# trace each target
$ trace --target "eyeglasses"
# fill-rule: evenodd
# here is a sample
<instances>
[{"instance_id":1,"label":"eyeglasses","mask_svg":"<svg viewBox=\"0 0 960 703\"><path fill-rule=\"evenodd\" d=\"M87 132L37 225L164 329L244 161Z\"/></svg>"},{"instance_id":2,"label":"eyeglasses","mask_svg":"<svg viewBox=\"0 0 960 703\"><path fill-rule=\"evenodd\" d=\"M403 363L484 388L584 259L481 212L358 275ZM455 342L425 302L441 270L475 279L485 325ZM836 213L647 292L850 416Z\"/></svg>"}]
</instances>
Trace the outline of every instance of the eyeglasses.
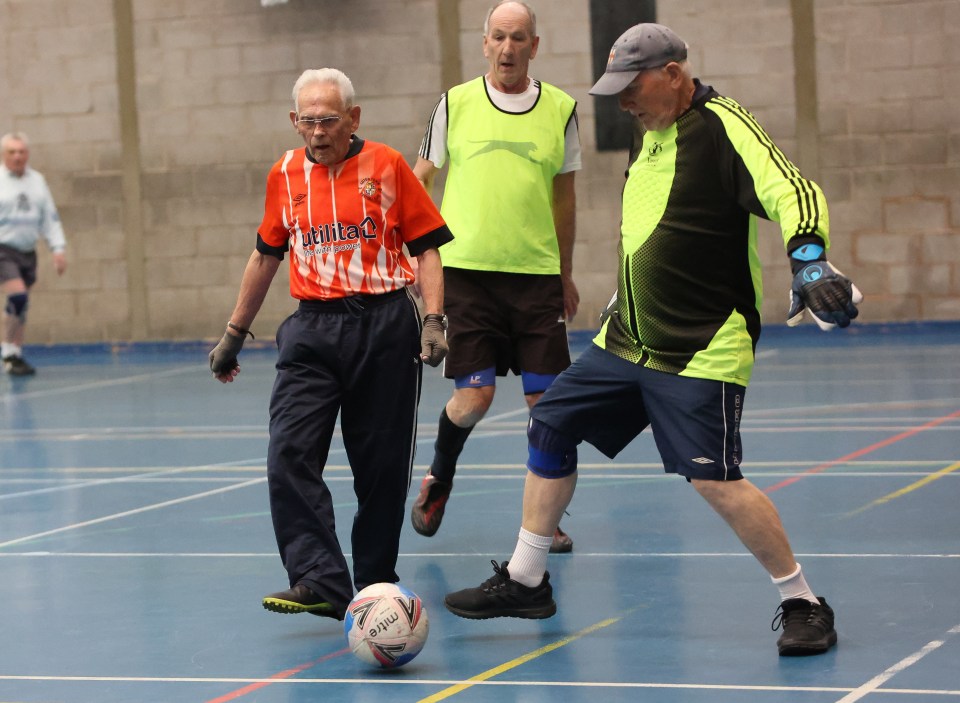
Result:
<instances>
[{"instance_id":1,"label":"eyeglasses","mask_svg":"<svg viewBox=\"0 0 960 703\"><path fill-rule=\"evenodd\" d=\"M331 128L343 118L339 115L330 115L319 117L297 117L297 126L305 130L314 131L318 125L326 131Z\"/></svg>"}]
</instances>

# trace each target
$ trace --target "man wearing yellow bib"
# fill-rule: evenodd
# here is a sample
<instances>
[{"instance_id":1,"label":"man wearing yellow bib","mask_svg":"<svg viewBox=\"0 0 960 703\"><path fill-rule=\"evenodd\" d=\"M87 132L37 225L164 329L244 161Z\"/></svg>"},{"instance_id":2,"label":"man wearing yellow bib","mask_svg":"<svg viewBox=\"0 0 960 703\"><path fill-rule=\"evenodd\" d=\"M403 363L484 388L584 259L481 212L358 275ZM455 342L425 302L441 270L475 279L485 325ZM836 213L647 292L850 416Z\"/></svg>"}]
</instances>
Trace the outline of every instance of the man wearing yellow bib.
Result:
<instances>
[{"instance_id":1,"label":"man wearing yellow bib","mask_svg":"<svg viewBox=\"0 0 960 703\"><path fill-rule=\"evenodd\" d=\"M580 297L572 277L575 218L574 175L582 167L575 100L556 87L528 77L528 68L538 49L535 12L527 3L503 0L489 10L484 26L483 51L490 68L485 75L450 89L440 99L431 116L413 171L430 193L438 170L449 165L441 211L455 238L442 252L449 350L443 374L455 380L455 390L440 415L434 458L410 514L414 527L421 535L432 536L439 528L452 487L457 460L473 427L483 418L494 398L496 379L510 371L521 376L526 403L531 409L556 376L570 365L566 324L576 313ZM572 540L558 527L544 546L555 552L571 552Z\"/></svg>"}]
</instances>

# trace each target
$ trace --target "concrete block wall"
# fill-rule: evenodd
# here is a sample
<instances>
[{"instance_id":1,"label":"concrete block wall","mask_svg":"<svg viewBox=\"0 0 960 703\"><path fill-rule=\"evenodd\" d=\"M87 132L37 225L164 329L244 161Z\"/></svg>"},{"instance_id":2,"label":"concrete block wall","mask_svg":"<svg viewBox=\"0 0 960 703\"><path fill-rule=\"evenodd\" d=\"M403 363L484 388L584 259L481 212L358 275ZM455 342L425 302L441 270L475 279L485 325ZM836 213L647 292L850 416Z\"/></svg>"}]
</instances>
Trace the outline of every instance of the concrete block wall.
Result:
<instances>
[{"instance_id":1,"label":"concrete block wall","mask_svg":"<svg viewBox=\"0 0 960 703\"><path fill-rule=\"evenodd\" d=\"M442 89L440 12L459 12L460 80L485 72L480 36L488 0L298 0L265 9L258 0L132 0L142 219L143 275L132 281L127 271L131 232L125 230L114 0L0 0L0 131L22 130L32 138L32 165L46 174L61 210L70 245L68 274L57 279L44 250L32 305L28 343L122 341L135 338L133 291L145 291L147 339L192 339L218 336L235 300L241 272L254 244L266 172L283 151L300 143L288 120L293 82L303 68L334 65L353 79L362 109L361 134L397 147L413 163L427 118ZM960 90L960 5L954 0L810 0L814 3L818 130L812 178L822 184L830 203L834 242L832 258L869 296L863 307L864 321L960 319L960 127L956 120ZM659 0L657 16L689 42L696 74L751 109L787 154L807 169L798 147L791 0ZM585 166L577 176L578 232L574 269L583 304L574 327L591 328L614 287L620 191L628 153L595 151L588 0L534 0L542 43L531 74L566 89L577 99ZM790 278L777 227L761 227L761 253L765 266L764 318L782 322ZM254 327L267 338L292 307L283 268Z\"/></svg>"},{"instance_id":2,"label":"concrete block wall","mask_svg":"<svg viewBox=\"0 0 960 703\"><path fill-rule=\"evenodd\" d=\"M960 4L948 1L876 2L816 0L816 21L822 138L820 148L822 179L831 199L833 228L847 241L843 267L857 277L869 299L864 307L866 320L954 320L960 318L960 125L956 118L960 105Z\"/></svg>"}]
</instances>

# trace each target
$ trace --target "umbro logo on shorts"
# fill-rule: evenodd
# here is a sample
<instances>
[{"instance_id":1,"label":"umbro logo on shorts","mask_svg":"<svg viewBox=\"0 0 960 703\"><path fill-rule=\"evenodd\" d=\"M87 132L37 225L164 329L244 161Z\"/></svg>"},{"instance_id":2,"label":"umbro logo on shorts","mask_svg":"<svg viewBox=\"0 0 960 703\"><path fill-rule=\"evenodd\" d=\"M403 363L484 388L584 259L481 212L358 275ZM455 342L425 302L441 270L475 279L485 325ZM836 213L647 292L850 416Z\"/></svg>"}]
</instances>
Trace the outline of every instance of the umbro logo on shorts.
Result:
<instances>
[{"instance_id":1,"label":"umbro logo on shorts","mask_svg":"<svg viewBox=\"0 0 960 703\"><path fill-rule=\"evenodd\" d=\"M714 463L714 460L703 457L700 457L692 459L693 462L700 464L707 464Z\"/></svg>"}]
</instances>

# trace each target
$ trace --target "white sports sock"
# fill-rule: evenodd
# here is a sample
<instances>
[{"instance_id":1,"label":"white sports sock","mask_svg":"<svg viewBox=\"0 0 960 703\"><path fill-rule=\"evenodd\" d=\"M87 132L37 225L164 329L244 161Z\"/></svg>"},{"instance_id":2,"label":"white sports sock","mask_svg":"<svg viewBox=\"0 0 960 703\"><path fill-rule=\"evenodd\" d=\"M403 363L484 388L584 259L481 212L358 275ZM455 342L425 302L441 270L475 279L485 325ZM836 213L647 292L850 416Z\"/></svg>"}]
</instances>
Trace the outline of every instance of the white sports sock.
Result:
<instances>
[{"instance_id":1,"label":"white sports sock","mask_svg":"<svg viewBox=\"0 0 960 703\"><path fill-rule=\"evenodd\" d=\"M771 577L772 582L776 585L780 593L781 601L796 598L800 598L805 599L814 604L819 604L819 601L808 585L802 573L801 566L797 563L797 568L792 574L779 578L775 578Z\"/></svg>"},{"instance_id":2,"label":"white sports sock","mask_svg":"<svg viewBox=\"0 0 960 703\"><path fill-rule=\"evenodd\" d=\"M541 584L546 569L546 561L553 538L553 534L546 536L540 536L521 528L519 533L517 545L508 565L510 578L528 587L534 587Z\"/></svg>"},{"instance_id":3,"label":"white sports sock","mask_svg":"<svg viewBox=\"0 0 960 703\"><path fill-rule=\"evenodd\" d=\"M11 356L22 356L22 349L17 345L10 343L4 342L0 344L0 355L4 358Z\"/></svg>"}]
</instances>

